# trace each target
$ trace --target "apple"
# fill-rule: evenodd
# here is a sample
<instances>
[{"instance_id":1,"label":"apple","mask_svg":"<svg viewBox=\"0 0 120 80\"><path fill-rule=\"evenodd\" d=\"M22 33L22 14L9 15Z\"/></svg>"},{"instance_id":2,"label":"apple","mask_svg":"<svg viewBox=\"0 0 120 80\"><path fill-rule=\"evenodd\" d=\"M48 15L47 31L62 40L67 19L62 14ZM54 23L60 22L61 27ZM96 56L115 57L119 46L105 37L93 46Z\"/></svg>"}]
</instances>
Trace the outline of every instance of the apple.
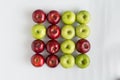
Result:
<instances>
[{"instance_id":1,"label":"apple","mask_svg":"<svg viewBox=\"0 0 120 80\"><path fill-rule=\"evenodd\" d=\"M66 40L62 42L60 48L61 46L61 51L65 54L72 54L74 52L75 48L75 43L71 40Z\"/></svg>"},{"instance_id":2,"label":"apple","mask_svg":"<svg viewBox=\"0 0 120 80\"><path fill-rule=\"evenodd\" d=\"M81 53L87 53L90 49L90 44L88 40L84 39L81 39L77 41L76 46L77 51L79 51Z\"/></svg>"},{"instance_id":3,"label":"apple","mask_svg":"<svg viewBox=\"0 0 120 80\"><path fill-rule=\"evenodd\" d=\"M75 35L75 30L73 26L71 25L67 25L63 26L61 30L61 34L64 39L72 39Z\"/></svg>"},{"instance_id":4,"label":"apple","mask_svg":"<svg viewBox=\"0 0 120 80\"><path fill-rule=\"evenodd\" d=\"M48 55L46 59L46 63L49 67L53 68L57 67L58 63L59 65L59 60L58 56L54 55Z\"/></svg>"},{"instance_id":5,"label":"apple","mask_svg":"<svg viewBox=\"0 0 120 80\"><path fill-rule=\"evenodd\" d=\"M60 32L60 27L56 25L50 25L47 29L47 36L51 39L56 39L60 36L61 30Z\"/></svg>"},{"instance_id":6,"label":"apple","mask_svg":"<svg viewBox=\"0 0 120 80\"><path fill-rule=\"evenodd\" d=\"M33 21L37 23L41 23L45 22L46 18L46 14L43 10L37 9L39 10L35 10L32 15L32 17Z\"/></svg>"},{"instance_id":7,"label":"apple","mask_svg":"<svg viewBox=\"0 0 120 80\"><path fill-rule=\"evenodd\" d=\"M88 56L85 54L81 54L77 55L77 57L75 58L75 62L78 67L81 68L85 68L89 66L90 62L89 56Z\"/></svg>"},{"instance_id":8,"label":"apple","mask_svg":"<svg viewBox=\"0 0 120 80\"><path fill-rule=\"evenodd\" d=\"M76 16L76 21L81 24L87 24L90 20L90 13L88 11L84 10L80 11L79 11Z\"/></svg>"},{"instance_id":9,"label":"apple","mask_svg":"<svg viewBox=\"0 0 120 80\"><path fill-rule=\"evenodd\" d=\"M59 51L60 47L60 45L58 41L54 40L49 40L46 45L46 49L49 54L55 54Z\"/></svg>"},{"instance_id":10,"label":"apple","mask_svg":"<svg viewBox=\"0 0 120 80\"><path fill-rule=\"evenodd\" d=\"M31 58L31 62L33 66L38 67L42 67L45 61L43 56L40 54L34 54Z\"/></svg>"},{"instance_id":11,"label":"apple","mask_svg":"<svg viewBox=\"0 0 120 80\"><path fill-rule=\"evenodd\" d=\"M88 25L80 24L82 25L78 25L76 28L76 36L80 38L87 38L88 37L90 33L90 29L89 29Z\"/></svg>"},{"instance_id":12,"label":"apple","mask_svg":"<svg viewBox=\"0 0 120 80\"><path fill-rule=\"evenodd\" d=\"M59 12L55 10L53 10L49 12L47 16L47 19L49 23L53 24L57 24L60 20L61 17Z\"/></svg>"},{"instance_id":13,"label":"apple","mask_svg":"<svg viewBox=\"0 0 120 80\"><path fill-rule=\"evenodd\" d=\"M32 30L32 34L35 39L41 39L45 37L46 33L46 29L44 25L40 24L37 24L33 26Z\"/></svg>"},{"instance_id":14,"label":"apple","mask_svg":"<svg viewBox=\"0 0 120 80\"><path fill-rule=\"evenodd\" d=\"M71 55L64 55L60 57L60 63L62 67L67 68L72 68L74 66L75 62L75 58Z\"/></svg>"},{"instance_id":15,"label":"apple","mask_svg":"<svg viewBox=\"0 0 120 80\"><path fill-rule=\"evenodd\" d=\"M32 50L37 53L39 53L43 51L45 47L45 43L41 40L37 39L38 40L34 40L32 43Z\"/></svg>"},{"instance_id":16,"label":"apple","mask_svg":"<svg viewBox=\"0 0 120 80\"><path fill-rule=\"evenodd\" d=\"M76 17L74 12L70 11L65 11L62 15L62 19L63 23L68 24L73 24L75 21Z\"/></svg>"}]
</instances>

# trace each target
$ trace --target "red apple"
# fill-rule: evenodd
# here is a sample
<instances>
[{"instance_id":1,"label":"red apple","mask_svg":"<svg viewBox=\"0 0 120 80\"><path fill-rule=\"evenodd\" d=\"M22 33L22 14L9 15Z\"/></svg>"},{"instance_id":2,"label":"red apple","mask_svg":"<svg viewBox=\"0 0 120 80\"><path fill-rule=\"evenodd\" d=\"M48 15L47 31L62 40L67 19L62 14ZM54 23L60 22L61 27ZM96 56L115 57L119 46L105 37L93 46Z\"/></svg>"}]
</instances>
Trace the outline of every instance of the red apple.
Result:
<instances>
[{"instance_id":1,"label":"red apple","mask_svg":"<svg viewBox=\"0 0 120 80\"><path fill-rule=\"evenodd\" d=\"M49 40L46 45L47 52L51 54L54 54L58 52L60 48L60 44L55 40Z\"/></svg>"},{"instance_id":2,"label":"red apple","mask_svg":"<svg viewBox=\"0 0 120 80\"><path fill-rule=\"evenodd\" d=\"M53 10L49 12L47 16L47 19L49 23L53 24L57 24L60 20L61 17L59 12L55 10Z\"/></svg>"},{"instance_id":3,"label":"red apple","mask_svg":"<svg viewBox=\"0 0 120 80\"><path fill-rule=\"evenodd\" d=\"M58 56L54 55L49 55L48 57L47 55L46 62L46 63L49 67L54 68L55 67L59 64L59 60Z\"/></svg>"},{"instance_id":4,"label":"red apple","mask_svg":"<svg viewBox=\"0 0 120 80\"><path fill-rule=\"evenodd\" d=\"M35 10L32 15L32 18L34 22L39 23L43 23L46 19L46 14L43 10L37 9L39 10Z\"/></svg>"},{"instance_id":5,"label":"red apple","mask_svg":"<svg viewBox=\"0 0 120 80\"><path fill-rule=\"evenodd\" d=\"M39 40L34 40L32 43L32 50L37 53L39 53L43 51L45 47L45 43L41 40L37 39Z\"/></svg>"},{"instance_id":6,"label":"red apple","mask_svg":"<svg viewBox=\"0 0 120 80\"><path fill-rule=\"evenodd\" d=\"M33 66L38 67L39 67L43 66L44 62L45 62L44 57L40 54L34 54L31 58L31 62Z\"/></svg>"},{"instance_id":7,"label":"red apple","mask_svg":"<svg viewBox=\"0 0 120 80\"><path fill-rule=\"evenodd\" d=\"M50 25L47 29L47 36L51 39L57 39L60 35L60 30L59 26L55 25Z\"/></svg>"},{"instance_id":8,"label":"red apple","mask_svg":"<svg viewBox=\"0 0 120 80\"><path fill-rule=\"evenodd\" d=\"M76 46L77 51L81 53L87 53L90 49L90 44L88 40L84 39L81 39L77 41Z\"/></svg>"}]
</instances>

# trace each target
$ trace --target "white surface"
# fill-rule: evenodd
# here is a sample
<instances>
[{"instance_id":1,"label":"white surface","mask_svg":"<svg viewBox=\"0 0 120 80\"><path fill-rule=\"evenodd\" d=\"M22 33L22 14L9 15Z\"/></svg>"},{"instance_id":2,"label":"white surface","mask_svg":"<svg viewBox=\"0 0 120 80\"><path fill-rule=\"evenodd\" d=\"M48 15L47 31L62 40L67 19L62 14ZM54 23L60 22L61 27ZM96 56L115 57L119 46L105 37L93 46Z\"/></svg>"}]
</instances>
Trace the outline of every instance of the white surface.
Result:
<instances>
[{"instance_id":1,"label":"white surface","mask_svg":"<svg viewBox=\"0 0 120 80\"><path fill-rule=\"evenodd\" d=\"M120 9L119 11L120 4L119 6L120 2L119 0L0 0L0 80L118 80L120 77L120 35L119 37L120 31ZM83 70L78 68L75 66L74 68L70 69L64 69L60 66L54 69L49 68L45 65L41 68L35 68L31 65L30 61L30 57L34 54L31 50L31 43L33 39L30 31L33 24L34 24L31 18L31 13L36 9L40 9L40 8L48 12L50 10L55 9L59 11L71 10L76 12L76 11L84 9L89 10L92 16L92 19L89 25L91 29L91 34L89 38L90 41L92 45L91 51L87 54L90 56L91 62L90 66L86 69Z\"/></svg>"}]
</instances>

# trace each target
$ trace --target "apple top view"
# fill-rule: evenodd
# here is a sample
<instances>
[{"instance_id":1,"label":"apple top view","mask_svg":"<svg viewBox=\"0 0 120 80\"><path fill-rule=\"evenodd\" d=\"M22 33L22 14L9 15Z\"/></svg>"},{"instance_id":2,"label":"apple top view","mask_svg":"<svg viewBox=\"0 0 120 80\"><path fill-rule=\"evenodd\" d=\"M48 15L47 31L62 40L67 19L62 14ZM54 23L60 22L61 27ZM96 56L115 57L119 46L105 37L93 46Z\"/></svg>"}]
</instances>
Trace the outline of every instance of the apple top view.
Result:
<instances>
[{"instance_id":1,"label":"apple top view","mask_svg":"<svg viewBox=\"0 0 120 80\"><path fill-rule=\"evenodd\" d=\"M44 63L46 63L48 67L53 68L57 67L60 62L60 64L61 66L66 69L74 67L75 65L79 68L82 69L87 68L90 64L90 59L88 55L87 54L90 49L90 42L86 39L89 35L90 33L90 29L88 25L88 22L89 24L91 18L90 13L86 10L82 10L77 12L79 13L76 13L72 11L67 10L62 13L56 10L52 10L48 13L41 9L36 9L32 14L32 18L35 23L36 23L32 28L32 35L35 39L32 43L31 47L35 54L31 57L31 62L33 66L38 67L43 67ZM49 55L43 56L45 48L48 54ZM46 44L44 41L44 38L45 40L47 36L49 38ZM49 25L45 26L46 23L44 22L48 21L49 23ZM59 42L61 41L57 40L61 38L63 38L63 41ZM57 53L60 53L61 55L62 56L58 56ZM63 26L61 26L57 23L63 24ZM76 37L80 40L78 40L74 37ZM75 41L72 40L75 38ZM78 23L75 25L73 24ZM61 23L60 21L61 19ZM74 55L75 54L77 55Z\"/></svg>"},{"instance_id":2,"label":"apple top view","mask_svg":"<svg viewBox=\"0 0 120 80\"><path fill-rule=\"evenodd\" d=\"M120 35L119 37L120 31L120 8L119 10L120 4L120 0L0 0L0 40L0 80L120 80Z\"/></svg>"}]
</instances>

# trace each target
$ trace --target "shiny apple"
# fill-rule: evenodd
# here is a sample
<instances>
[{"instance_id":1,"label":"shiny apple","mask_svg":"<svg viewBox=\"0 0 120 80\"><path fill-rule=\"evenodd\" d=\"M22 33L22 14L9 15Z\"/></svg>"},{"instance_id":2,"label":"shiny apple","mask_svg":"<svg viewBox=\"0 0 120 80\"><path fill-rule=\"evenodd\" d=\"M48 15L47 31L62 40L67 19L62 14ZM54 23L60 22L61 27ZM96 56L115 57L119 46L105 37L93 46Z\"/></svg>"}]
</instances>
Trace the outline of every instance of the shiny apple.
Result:
<instances>
[{"instance_id":1,"label":"shiny apple","mask_svg":"<svg viewBox=\"0 0 120 80\"><path fill-rule=\"evenodd\" d=\"M59 51L60 47L60 45L58 41L54 40L49 40L46 45L46 49L49 54L55 54Z\"/></svg>"},{"instance_id":2,"label":"shiny apple","mask_svg":"<svg viewBox=\"0 0 120 80\"><path fill-rule=\"evenodd\" d=\"M31 62L33 66L38 67L42 67L43 66L45 61L43 56L40 54L34 54L31 58Z\"/></svg>"},{"instance_id":3,"label":"shiny apple","mask_svg":"<svg viewBox=\"0 0 120 80\"><path fill-rule=\"evenodd\" d=\"M48 55L46 59L46 63L49 67L53 68L57 67L57 66L59 63L59 57L55 55Z\"/></svg>"},{"instance_id":4,"label":"shiny apple","mask_svg":"<svg viewBox=\"0 0 120 80\"><path fill-rule=\"evenodd\" d=\"M32 17L33 21L37 23L41 23L45 22L46 18L46 14L43 10L37 9L39 10L35 10L32 15Z\"/></svg>"},{"instance_id":5,"label":"shiny apple","mask_svg":"<svg viewBox=\"0 0 120 80\"><path fill-rule=\"evenodd\" d=\"M76 46L77 51L79 51L81 53L87 53L90 49L90 44L88 40L84 39L81 39L77 41Z\"/></svg>"},{"instance_id":6,"label":"shiny apple","mask_svg":"<svg viewBox=\"0 0 120 80\"><path fill-rule=\"evenodd\" d=\"M53 24L57 24L60 20L61 17L59 12L55 10L53 10L49 12L47 16L47 19L49 23Z\"/></svg>"},{"instance_id":7,"label":"shiny apple","mask_svg":"<svg viewBox=\"0 0 120 80\"><path fill-rule=\"evenodd\" d=\"M45 43L41 40L37 39L38 40L34 40L32 43L32 50L37 53L39 53L43 51L45 47Z\"/></svg>"},{"instance_id":8,"label":"shiny apple","mask_svg":"<svg viewBox=\"0 0 120 80\"><path fill-rule=\"evenodd\" d=\"M60 27L56 25L50 25L47 29L47 36L51 39L56 39L60 36L61 30L60 32Z\"/></svg>"}]
</instances>

